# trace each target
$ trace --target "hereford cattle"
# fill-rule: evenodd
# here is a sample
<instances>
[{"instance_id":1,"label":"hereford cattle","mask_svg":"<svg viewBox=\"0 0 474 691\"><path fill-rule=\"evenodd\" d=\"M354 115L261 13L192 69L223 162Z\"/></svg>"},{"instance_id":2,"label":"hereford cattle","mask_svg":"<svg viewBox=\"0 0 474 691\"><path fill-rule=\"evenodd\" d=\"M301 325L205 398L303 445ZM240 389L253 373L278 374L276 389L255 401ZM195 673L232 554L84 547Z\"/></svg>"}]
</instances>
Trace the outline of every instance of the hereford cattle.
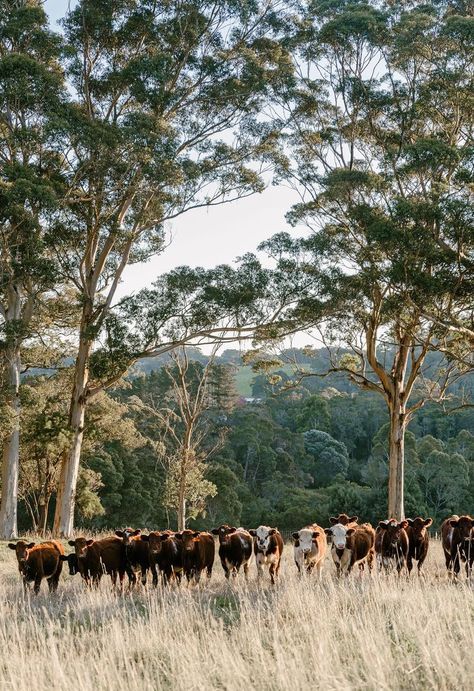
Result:
<instances>
[{"instance_id":1,"label":"hereford cattle","mask_svg":"<svg viewBox=\"0 0 474 691\"><path fill-rule=\"evenodd\" d=\"M133 576L127 568L127 564L124 546L122 540L114 536L102 539L98 540L88 539L81 537L69 541L69 545L74 547L77 559L79 572L88 586L93 585L98 586L101 578L104 573L110 575L114 587L117 581L117 576L122 587L125 573L128 572L129 579L133 583Z\"/></svg>"},{"instance_id":2,"label":"hereford cattle","mask_svg":"<svg viewBox=\"0 0 474 691\"><path fill-rule=\"evenodd\" d=\"M429 535L427 528L432 525L432 518L423 519L419 516L414 519L407 519L408 524L406 531L408 538L409 547L407 561L408 574L412 573L413 561L417 561L418 574L421 574L421 568L427 556L429 544Z\"/></svg>"},{"instance_id":3,"label":"hereford cattle","mask_svg":"<svg viewBox=\"0 0 474 691\"><path fill-rule=\"evenodd\" d=\"M278 576L284 544L283 539L277 528L273 528L266 526L260 526L255 530L249 530L249 534L254 537L254 550L256 561L258 578L263 574L264 566L268 566L272 585L275 583L275 576Z\"/></svg>"},{"instance_id":4,"label":"hereford cattle","mask_svg":"<svg viewBox=\"0 0 474 691\"><path fill-rule=\"evenodd\" d=\"M69 575L73 576L79 572L79 568L77 556L75 552L66 555L62 554L60 558L62 562L67 562L69 570Z\"/></svg>"},{"instance_id":5,"label":"hereford cattle","mask_svg":"<svg viewBox=\"0 0 474 691\"><path fill-rule=\"evenodd\" d=\"M182 551L182 540L177 540L173 532L168 530L163 532L154 531L147 535L141 535L141 541L148 543L150 567L153 579L153 585L156 586L158 582L158 570L160 571L164 584L168 585L172 579L176 579L177 583L180 584L183 570Z\"/></svg>"},{"instance_id":6,"label":"hereford cattle","mask_svg":"<svg viewBox=\"0 0 474 691\"><path fill-rule=\"evenodd\" d=\"M332 539L331 555L335 564L337 575L349 574L357 563L362 571L366 562L370 571L372 571L374 555L375 531L369 523L358 525L352 527L340 523L332 526L325 531Z\"/></svg>"},{"instance_id":7,"label":"hereford cattle","mask_svg":"<svg viewBox=\"0 0 474 691\"><path fill-rule=\"evenodd\" d=\"M441 527L442 544L446 562L446 568L457 577L459 573L461 565L461 561L466 563L466 572L469 577L474 557L474 519L468 515L459 516L453 515L444 521Z\"/></svg>"},{"instance_id":8,"label":"hereford cattle","mask_svg":"<svg viewBox=\"0 0 474 691\"><path fill-rule=\"evenodd\" d=\"M210 533L197 531L185 530L175 533L175 538L182 543L182 555L183 571L189 583L192 579L197 583L200 581L201 573L206 568L208 578L211 578L215 552L215 545L213 537Z\"/></svg>"},{"instance_id":9,"label":"hereford cattle","mask_svg":"<svg viewBox=\"0 0 474 691\"><path fill-rule=\"evenodd\" d=\"M139 570L141 574L141 583L146 586L147 573L150 568L149 547L147 541L143 541L140 536L141 529L134 530L127 527L124 531L116 530L114 534L123 541L124 546L128 572L130 571L132 583L136 583L136 572Z\"/></svg>"},{"instance_id":10,"label":"hereford cattle","mask_svg":"<svg viewBox=\"0 0 474 691\"><path fill-rule=\"evenodd\" d=\"M409 523L405 520L398 522L393 519L386 521L380 521L379 526L382 532L381 537L378 542L378 547L380 551L382 565L388 570L394 564L399 574L403 568L407 566L409 550L409 542L406 530Z\"/></svg>"},{"instance_id":11,"label":"hereford cattle","mask_svg":"<svg viewBox=\"0 0 474 691\"><path fill-rule=\"evenodd\" d=\"M305 568L309 575L315 567L320 578L323 564L327 548L327 542L324 530L316 524L306 526L297 532L291 533L294 540L294 558L299 574L302 574Z\"/></svg>"},{"instance_id":12,"label":"hereford cattle","mask_svg":"<svg viewBox=\"0 0 474 691\"><path fill-rule=\"evenodd\" d=\"M242 528L235 528L225 524L212 530L212 534L218 536L219 540L219 556L225 573L225 577L229 578L231 574L235 577L243 566L245 578L248 577L249 562L251 558L253 545L253 539L249 532Z\"/></svg>"},{"instance_id":13,"label":"hereford cattle","mask_svg":"<svg viewBox=\"0 0 474 691\"><path fill-rule=\"evenodd\" d=\"M34 591L36 595L39 592L42 580L46 577L50 593L56 591L62 569L62 562L61 557L64 553L64 549L61 543L53 540L37 544L33 542L28 543L20 539L17 543L8 543L9 548L15 551L18 563L19 571L22 578L25 589L27 589L30 582L34 582Z\"/></svg>"}]
</instances>

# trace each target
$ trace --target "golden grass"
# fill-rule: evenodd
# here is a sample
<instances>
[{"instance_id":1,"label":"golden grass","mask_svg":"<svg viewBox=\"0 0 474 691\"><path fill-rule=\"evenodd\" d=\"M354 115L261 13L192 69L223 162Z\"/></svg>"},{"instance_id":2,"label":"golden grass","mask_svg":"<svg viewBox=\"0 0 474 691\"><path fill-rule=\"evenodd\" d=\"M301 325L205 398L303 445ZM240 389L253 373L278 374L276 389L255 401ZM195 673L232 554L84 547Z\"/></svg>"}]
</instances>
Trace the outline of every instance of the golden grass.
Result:
<instances>
[{"instance_id":1,"label":"golden grass","mask_svg":"<svg viewBox=\"0 0 474 691\"><path fill-rule=\"evenodd\" d=\"M57 595L49 596L45 582L39 597L23 595L14 553L0 546L0 689L21 689L128 690L175 689L184 691L218 689L298 690L395 689L469 689L474 687L474 594L465 580L453 584L446 578L440 544L433 542L426 566L426 578L398 578L394 576L359 577L358 573L337 582L331 560L327 559L321 583L313 577L298 579L290 545L286 546L279 584L273 589L266 578L259 586L254 562L248 584L241 577L227 584L217 560L211 581L198 588L148 589L122 595L112 593L109 579L104 578L98 591L87 591L79 578L63 574Z\"/></svg>"}]
</instances>

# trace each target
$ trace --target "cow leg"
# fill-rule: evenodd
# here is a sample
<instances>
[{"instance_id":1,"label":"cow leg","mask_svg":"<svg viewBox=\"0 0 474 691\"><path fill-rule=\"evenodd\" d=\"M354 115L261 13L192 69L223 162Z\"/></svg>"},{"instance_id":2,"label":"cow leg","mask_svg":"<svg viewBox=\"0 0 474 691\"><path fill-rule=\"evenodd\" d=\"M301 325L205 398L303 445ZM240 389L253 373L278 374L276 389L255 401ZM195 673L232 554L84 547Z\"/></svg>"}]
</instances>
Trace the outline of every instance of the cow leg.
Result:
<instances>
[{"instance_id":1,"label":"cow leg","mask_svg":"<svg viewBox=\"0 0 474 691\"><path fill-rule=\"evenodd\" d=\"M311 574L315 564L314 561L310 561L307 566L307 571L308 575Z\"/></svg>"},{"instance_id":2,"label":"cow leg","mask_svg":"<svg viewBox=\"0 0 474 691\"><path fill-rule=\"evenodd\" d=\"M52 577L47 580L48 584L49 592L56 592L59 582L59 574L55 573Z\"/></svg>"},{"instance_id":3,"label":"cow leg","mask_svg":"<svg viewBox=\"0 0 474 691\"><path fill-rule=\"evenodd\" d=\"M295 560L295 563L298 570L298 574L301 575L302 572L301 567L299 562Z\"/></svg>"},{"instance_id":4,"label":"cow leg","mask_svg":"<svg viewBox=\"0 0 474 691\"><path fill-rule=\"evenodd\" d=\"M410 577L411 572L413 568L413 560L411 555L408 555L407 560L407 566L408 574Z\"/></svg>"},{"instance_id":5,"label":"cow leg","mask_svg":"<svg viewBox=\"0 0 474 691\"><path fill-rule=\"evenodd\" d=\"M367 555L367 563L370 575L372 575L374 563L374 558L375 554L373 549L370 549Z\"/></svg>"},{"instance_id":6,"label":"cow leg","mask_svg":"<svg viewBox=\"0 0 474 691\"><path fill-rule=\"evenodd\" d=\"M276 568L274 563L271 563L270 566L269 571L271 580L271 584L274 585L275 583L275 575L277 572L277 568Z\"/></svg>"},{"instance_id":7,"label":"cow leg","mask_svg":"<svg viewBox=\"0 0 474 691\"><path fill-rule=\"evenodd\" d=\"M243 566L245 580L248 580L249 564L249 562L246 562Z\"/></svg>"},{"instance_id":8,"label":"cow leg","mask_svg":"<svg viewBox=\"0 0 474 691\"><path fill-rule=\"evenodd\" d=\"M34 593L37 594L39 593L41 584L42 577L41 576L37 576L34 580Z\"/></svg>"},{"instance_id":9,"label":"cow leg","mask_svg":"<svg viewBox=\"0 0 474 691\"><path fill-rule=\"evenodd\" d=\"M212 571L213 567L214 566L210 565L208 567L207 565L206 574L208 579L210 579L212 575Z\"/></svg>"},{"instance_id":10,"label":"cow leg","mask_svg":"<svg viewBox=\"0 0 474 691\"><path fill-rule=\"evenodd\" d=\"M154 587L157 587L158 583L158 573L155 565L154 564L150 566L150 567L152 575L152 583Z\"/></svg>"},{"instance_id":11,"label":"cow leg","mask_svg":"<svg viewBox=\"0 0 474 691\"><path fill-rule=\"evenodd\" d=\"M148 567L144 566L141 566L141 581L143 586L146 586L147 580L147 575Z\"/></svg>"},{"instance_id":12,"label":"cow leg","mask_svg":"<svg viewBox=\"0 0 474 691\"><path fill-rule=\"evenodd\" d=\"M322 579L323 559L320 559L316 566L317 573L318 577L318 580L322 580Z\"/></svg>"}]
</instances>

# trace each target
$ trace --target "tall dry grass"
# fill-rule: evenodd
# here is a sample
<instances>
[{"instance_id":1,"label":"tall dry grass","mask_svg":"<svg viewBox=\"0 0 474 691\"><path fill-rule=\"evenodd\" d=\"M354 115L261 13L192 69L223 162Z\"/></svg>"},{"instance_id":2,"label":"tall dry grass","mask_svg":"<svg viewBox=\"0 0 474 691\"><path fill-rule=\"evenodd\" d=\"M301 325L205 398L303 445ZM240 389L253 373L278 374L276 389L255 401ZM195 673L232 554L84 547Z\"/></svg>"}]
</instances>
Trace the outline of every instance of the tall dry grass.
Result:
<instances>
[{"instance_id":1,"label":"tall dry grass","mask_svg":"<svg viewBox=\"0 0 474 691\"><path fill-rule=\"evenodd\" d=\"M44 583L39 597L23 595L13 551L0 548L0 689L71 689L77 691L129 689L175 689L184 691L208 689L321 689L328 690L361 689L469 689L474 687L474 594L467 582L450 583L446 577L439 543L433 543L427 563L425 579L354 575L337 582L331 560L327 560L321 583L313 577L298 579L292 557L292 547L286 546L279 585L272 588L268 579L257 585L254 563L249 581L226 582L217 560L212 580L201 588L157 589L119 595L112 593L109 580L104 578L98 591L87 591L79 577L63 576L58 594L50 597Z\"/></svg>"}]
</instances>

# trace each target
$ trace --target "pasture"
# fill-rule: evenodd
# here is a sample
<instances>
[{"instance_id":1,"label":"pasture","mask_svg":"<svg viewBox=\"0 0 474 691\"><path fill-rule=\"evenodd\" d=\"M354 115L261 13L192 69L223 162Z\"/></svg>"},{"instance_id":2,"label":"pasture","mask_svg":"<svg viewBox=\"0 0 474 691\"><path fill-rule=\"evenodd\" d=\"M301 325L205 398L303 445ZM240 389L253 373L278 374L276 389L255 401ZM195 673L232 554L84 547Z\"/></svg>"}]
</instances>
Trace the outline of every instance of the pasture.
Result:
<instances>
[{"instance_id":1,"label":"pasture","mask_svg":"<svg viewBox=\"0 0 474 691\"><path fill-rule=\"evenodd\" d=\"M103 578L99 590L87 591L79 575L71 578L64 567L57 595L49 595L44 582L39 596L24 595L14 553L0 545L0 689L73 689L79 691L114 689L143 690L260 689L264 690L331 689L466 689L474 686L474 657L471 652L474 635L474 594L464 578L455 584L447 580L439 542L432 542L425 568L425 578L375 575L353 573L349 578L337 580L330 556L326 561L321 582L314 576L298 578L290 544L285 547L279 584L272 588L267 577L257 584L254 559L247 584L241 576L227 584L217 557L211 582L204 578L201 587L139 588L134 592L113 593L109 578Z\"/></svg>"}]
</instances>

